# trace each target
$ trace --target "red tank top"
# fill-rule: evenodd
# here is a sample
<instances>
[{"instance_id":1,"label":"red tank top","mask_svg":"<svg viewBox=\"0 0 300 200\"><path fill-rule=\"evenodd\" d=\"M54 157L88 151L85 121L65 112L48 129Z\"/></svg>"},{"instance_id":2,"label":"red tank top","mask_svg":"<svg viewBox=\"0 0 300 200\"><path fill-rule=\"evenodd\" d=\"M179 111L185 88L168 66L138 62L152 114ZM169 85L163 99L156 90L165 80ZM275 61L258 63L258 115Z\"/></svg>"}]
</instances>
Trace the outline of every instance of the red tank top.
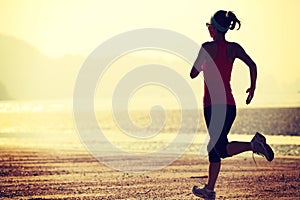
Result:
<instances>
[{"instance_id":1,"label":"red tank top","mask_svg":"<svg viewBox=\"0 0 300 200\"><path fill-rule=\"evenodd\" d=\"M217 46L217 52L216 56L213 60L207 61L203 64L202 68L204 76L204 94L203 103L204 107L218 104L227 105L235 105L235 101L232 93L230 84L232 68L234 64L228 60L226 53L227 46L227 42L216 42Z\"/></svg>"}]
</instances>

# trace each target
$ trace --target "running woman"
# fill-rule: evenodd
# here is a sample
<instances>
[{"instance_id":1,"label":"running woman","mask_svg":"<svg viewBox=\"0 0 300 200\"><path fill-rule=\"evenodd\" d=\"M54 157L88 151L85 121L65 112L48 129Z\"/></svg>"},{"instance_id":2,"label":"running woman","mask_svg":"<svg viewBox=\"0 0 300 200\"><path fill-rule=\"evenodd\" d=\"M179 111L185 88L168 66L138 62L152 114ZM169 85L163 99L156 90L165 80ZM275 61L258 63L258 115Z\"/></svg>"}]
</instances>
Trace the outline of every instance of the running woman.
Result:
<instances>
[{"instance_id":1,"label":"running woman","mask_svg":"<svg viewBox=\"0 0 300 200\"><path fill-rule=\"evenodd\" d=\"M196 196L204 198L214 199L216 195L214 190L216 181L220 171L221 163L221 158L226 158L248 151L264 156L268 161L272 161L275 156L271 148L266 142L266 138L261 133L256 133L251 142L229 142L227 136L236 117L236 104L231 90L230 81L233 64L236 58L240 59L249 67L251 84L247 91L248 95L245 104L249 104L253 98L256 86L257 71L256 64L238 43L226 41L225 36L228 30L234 30L237 24L239 30L241 23L233 12L220 10L211 17L210 23L206 24L213 41L203 43L192 69L190 75L192 79L198 76L198 74L203 70L204 82L204 99L203 97L204 116L210 139L207 148L209 157L208 178L207 184L203 187L194 186L192 191Z\"/></svg>"}]
</instances>

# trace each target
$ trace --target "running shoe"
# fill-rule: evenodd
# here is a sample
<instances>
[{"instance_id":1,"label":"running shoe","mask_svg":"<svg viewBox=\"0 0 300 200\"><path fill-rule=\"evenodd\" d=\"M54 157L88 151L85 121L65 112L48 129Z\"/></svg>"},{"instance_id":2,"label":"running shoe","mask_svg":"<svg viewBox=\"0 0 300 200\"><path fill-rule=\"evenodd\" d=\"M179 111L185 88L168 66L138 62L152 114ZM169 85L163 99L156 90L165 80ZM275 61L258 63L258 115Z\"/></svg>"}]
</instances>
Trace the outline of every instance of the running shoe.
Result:
<instances>
[{"instance_id":1,"label":"running shoe","mask_svg":"<svg viewBox=\"0 0 300 200\"><path fill-rule=\"evenodd\" d=\"M214 200L216 195L215 191L207 189L206 186L203 188L199 188L198 186L194 186L192 189L193 194L199 197L203 198L207 200Z\"/></svg>"},{"instance_id":2,"label":"running shoe","mask_svg":"<svg viewBox=\"0 0 300 200\"><path fill-rule=\"evenodd\" d=\"M257 132L256 133L252 140L251 139L251 144L253 153L255 153L264 157L269 161L272 161L274 158L274 153L270 146L266 143L266 138L261 134Z\"/></svg>"}]
</instances>

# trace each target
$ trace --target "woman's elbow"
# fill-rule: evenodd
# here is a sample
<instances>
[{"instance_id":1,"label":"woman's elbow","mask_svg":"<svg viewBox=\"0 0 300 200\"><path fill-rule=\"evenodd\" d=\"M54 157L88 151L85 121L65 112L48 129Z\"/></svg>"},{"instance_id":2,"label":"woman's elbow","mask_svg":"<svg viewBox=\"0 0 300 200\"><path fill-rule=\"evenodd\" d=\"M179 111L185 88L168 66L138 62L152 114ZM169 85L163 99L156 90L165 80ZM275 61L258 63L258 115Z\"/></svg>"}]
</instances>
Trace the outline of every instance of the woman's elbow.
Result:
<instances>
[{"instance_id":1,"label":"woman's elbow","mask_svg":"<svg viewBox=\"0 0 300 200\"><path fill-rule=\"evenodd\" d=\"M253 60L249 65L250 68L256 70L257 68L257 66L255 62Z\"/></svg>"},{"instance_id":2,"label":"woman's elbow","mask_svg":"<svg viewBox=\"0 0 300 200\"><path fill-rule=\"evenodd\" d=\"M191 71L190 76L190 78L193 79L196 77Z\"/></svg>"},{"instance_id":3,"label":"woman's elbow","mask_svg":"<svg viewBox=\"0 0 300 200\"><path fill-rule=\"evenodd\" d=\"M199 73L199 71L197 69L193 68L190 73L190 77L193 79L197 77Z\"/></svg>"}]
</instances>

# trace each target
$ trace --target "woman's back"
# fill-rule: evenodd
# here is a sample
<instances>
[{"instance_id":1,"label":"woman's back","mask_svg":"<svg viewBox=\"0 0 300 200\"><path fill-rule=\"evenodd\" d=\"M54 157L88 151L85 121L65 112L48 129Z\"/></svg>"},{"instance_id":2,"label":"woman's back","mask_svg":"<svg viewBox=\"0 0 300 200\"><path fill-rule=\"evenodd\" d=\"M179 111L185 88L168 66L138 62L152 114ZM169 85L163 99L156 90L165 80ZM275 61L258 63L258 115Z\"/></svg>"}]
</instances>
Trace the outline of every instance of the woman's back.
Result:
<instances>
[{"instance_id":1,"label":"woman's back","mask_svg":"<svg viewBox=\"0 0 300 200\"><path fill-rule=\"evenodd\" d=\"M207 52L210 57L209 61L205 63L202 67L205 82L204 95L204 107L211 106L209 105L215 104L232 105L236 105L232 94L230 85L231 75L233 64L235 58L232 53L232 49L233 47L232 43L228 42L224 40L225 41L216 41L204 43L203 47Z\"/></svg>"},{"instance_id":2,"label":"woman's back","mask_svg":"<svg viewBox=\"0 0 300 200\"><path fill-rule=\"evenodd\" d=\"M232 42L224 41L222 42L226 43L226 57L229 62L233 63L237 55L238 50L240 46L236 43ZM218 51L218 43L223 43L221 42L211 41L213 42L207 42L202 45L203 47L214 61L215 57L216 58Z\"/></svg>"}]
</instances>

